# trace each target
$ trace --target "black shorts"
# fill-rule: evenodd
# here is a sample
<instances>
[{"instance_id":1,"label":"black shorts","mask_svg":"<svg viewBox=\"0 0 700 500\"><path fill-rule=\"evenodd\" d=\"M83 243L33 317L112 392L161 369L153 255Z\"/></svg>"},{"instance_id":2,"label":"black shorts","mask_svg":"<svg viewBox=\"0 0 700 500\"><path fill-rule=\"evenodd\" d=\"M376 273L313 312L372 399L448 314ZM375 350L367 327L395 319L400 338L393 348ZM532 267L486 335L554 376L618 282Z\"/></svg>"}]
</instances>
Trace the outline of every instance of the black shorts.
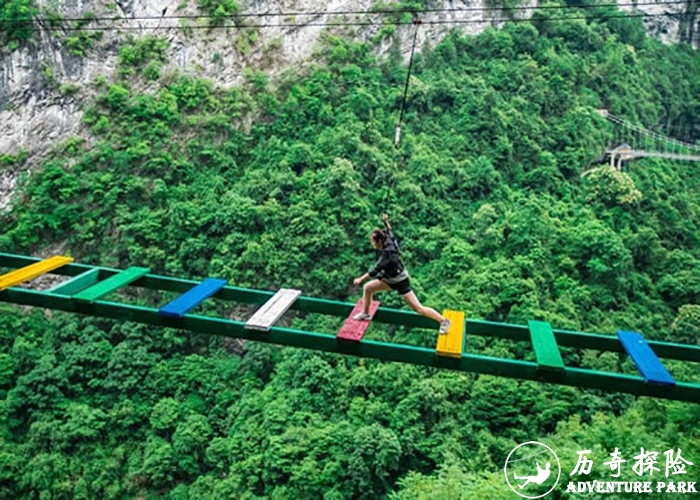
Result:
<instances>
[{"instance_id":1,"label":"black shorts","mask_svg":"<svg viewBox=\"0 0 700 500\"><path fill-rule=\"evenodd\" d=\"M411 289L409 277L405 279L395 284L386 283L394 290L397 291L400 295L404 295L412 291Z\"/></svg>"}]
</instances>

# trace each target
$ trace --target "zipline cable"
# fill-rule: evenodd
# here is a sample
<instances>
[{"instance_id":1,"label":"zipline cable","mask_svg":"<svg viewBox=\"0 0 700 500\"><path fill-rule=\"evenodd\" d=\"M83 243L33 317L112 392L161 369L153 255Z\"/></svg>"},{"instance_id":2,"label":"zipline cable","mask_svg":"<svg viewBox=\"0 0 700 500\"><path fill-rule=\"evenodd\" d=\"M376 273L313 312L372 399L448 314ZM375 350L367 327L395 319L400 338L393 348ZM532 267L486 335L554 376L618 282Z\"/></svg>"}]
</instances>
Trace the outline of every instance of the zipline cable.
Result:
<instances>
[{"instance_id":1,"label":"zipline cable","mask_svg":"<svg viewBox=\"0 0 700 500\"><path fill-rule=\"evenodd\" d=\"M414 17L413 23L415 27L408 69L401 106L400 115L396 130L394 145L398 150L400 139L402 122L405 111L405 107L407 98L407 94L409 86L409 82L411 74L414 55L417 39L418 27L421 23L420 19Z\"/></svg>"},{"instance_id":2,"label":"zipline cable","mask_svg":"<svg viewBox=\"0 0 700 500\"><path fill-rule=\"evenodd\" d=\"M396 128L394 144L394 155L396 155L399 151L401 135L401 128L406 106L407 98L407 94L409 86L413 62L417 40L418 29L421 23L421 18L414 17L412 23L415 27L410 56L409 63L402 100L399 119ZM390 201L390 195L394 179L393 175L389 182L384 202L385 213L388 213L388 209ZM395 166L398 170L398 160L395 159Z\"/></svg>"}]
</instances>

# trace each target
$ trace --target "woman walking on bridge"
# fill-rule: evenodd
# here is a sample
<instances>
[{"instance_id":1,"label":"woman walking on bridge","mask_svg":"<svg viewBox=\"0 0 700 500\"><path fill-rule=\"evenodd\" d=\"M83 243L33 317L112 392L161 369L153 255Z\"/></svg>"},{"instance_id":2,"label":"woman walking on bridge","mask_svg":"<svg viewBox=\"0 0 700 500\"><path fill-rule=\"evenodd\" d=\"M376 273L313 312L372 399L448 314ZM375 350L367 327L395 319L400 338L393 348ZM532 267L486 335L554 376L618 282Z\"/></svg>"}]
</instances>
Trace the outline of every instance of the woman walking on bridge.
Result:
<instances>
[{"instance_id":1,"label":"woman walking on bridge","mask_svg":"<svg viewBox=\"0 0 700 500\"><path fill-rule=\"evenodd\" d=\"M369 278L374 278L364 286L363 298L364 310L352 319L368 321L372 319L369 310L374 292L396 290L415 312L435 320L440 324L440 334L445 334L449 330L450 321L433 309L422 305L411 288L408 272L401 261L398 244L391 230L387 214L383 214L383 221L386 229L374 229L370 235L370 241L372 245L378 252L378 259L373 268L362 276L353 281L357 287Z\"/></svg>"}]
</instances>

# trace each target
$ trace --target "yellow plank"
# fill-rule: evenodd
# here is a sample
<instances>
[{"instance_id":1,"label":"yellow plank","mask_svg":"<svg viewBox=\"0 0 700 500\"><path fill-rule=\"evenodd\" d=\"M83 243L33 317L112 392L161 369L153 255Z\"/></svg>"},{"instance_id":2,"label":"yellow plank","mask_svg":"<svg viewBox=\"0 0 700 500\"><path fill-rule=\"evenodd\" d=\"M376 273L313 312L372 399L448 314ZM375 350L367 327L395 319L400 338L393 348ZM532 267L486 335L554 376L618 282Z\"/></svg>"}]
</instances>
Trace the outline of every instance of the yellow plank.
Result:
<instances>
[{"instance_id":1,"label":"yellow plank","mask_svg":"<svg viewBox=\"0 0 700 500\"><path fill-rule=\"evenodd\" d=\"M54 256L37 263L24 267L0 276L0 291L4 290L8 288L25 282L47 273L73 261L73 258L61 256Z\"/></svg>"},{"instance_id":2,"label":"yellow plank","mask_svg":"<svg viewBox=\"0 0 700 500\"><path fill-rule=\"evenodd\" d=\"M462 356L465 320L465 315L463 311L444 310L442 314L451 321L451 326L446 334L438 335L438 340L436 349L437 355L458 358Z\"/></svg>"}]
</instances>

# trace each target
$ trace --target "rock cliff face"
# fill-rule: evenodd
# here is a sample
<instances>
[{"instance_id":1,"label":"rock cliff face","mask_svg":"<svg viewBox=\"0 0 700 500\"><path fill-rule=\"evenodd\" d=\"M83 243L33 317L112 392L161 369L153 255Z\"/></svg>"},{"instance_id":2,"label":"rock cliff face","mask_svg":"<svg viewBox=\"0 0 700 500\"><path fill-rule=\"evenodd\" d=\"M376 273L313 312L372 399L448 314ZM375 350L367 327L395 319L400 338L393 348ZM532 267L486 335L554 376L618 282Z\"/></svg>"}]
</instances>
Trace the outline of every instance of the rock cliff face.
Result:
<instances>
[{"instance_id":1,"label":"rock cliff face","mask_svg":"<svg viewBox=\"0 0 700 500\"><path fill-rule=\"evenodd\" d=\"M697 49L700 45L700 17L698 11L698 5L691 0L682 3L672 4L661 1L656 4L642 0L631 2L627 0L618 1L621 5L620 10L625 11L637 10L657 17L650 17L643 19L648 34L658 38L666 43L686 42ZM625 5L640 3L636 8Z\"/></svg>"},{"instance_id":2,"label":"rock cliff face","mask_svg":"<svg viewBox=\"0 0 700 500\"><path fill-rule=\"evenodd\" d=\"M85 26L103 28L92 32L55 29L43 21L43 29L36 30L32 42L14 51L0 49L0 154L12 154L22 150L28 153L27 165L33 164L48 148L80 132L82 105L91 95L91 84L99 75L111 80L117 70L118 47L127 36L141 37L151 34L168 38L170 43L168 69L208 78L225 87L241 82L246 67L255 67L273 76L291 65L299 65L311 58L315 45L325 28L321 23L367 20L342 12L370 10L377 0L332 0L326 3L315 0L285 0L274 2L247 0L239 12L239 25L266 24L266 28L248 28L208 29L204 24L207 20L181 17L202 15L199 0L117 0L113 3L94 0L37 0L43 20L50 11L60 14L66 19L96 17ZM653 14L672 11L674 16L650 18L647 27L651 33L668 42L682 40L698 46L700 29L697 6L690 2L686 4L641 5L638 8ZM490 14L477 10L453 12L429 13L430 20L467 19L480 22L460 25L463 29L476 33L497 22L489 19ZM425 24L419 29L418 47L428 38L434 45L454 24ZM5 206L16 182L16 171L0 169L0 210ZM432 9L486 8L485 0L469 4L459 0L443 0L431 4ZM378 25L353 27L354 36L367 40L382 28ZM410 51L412 28L409 24L398 29L404 55ZM79 41L79 33L92 33L95 39ZM528 17L531 11L526 9L516 12L518 17ZM536 6L536 0L528 0L520 6ZM388 42L378 50L385 51L391 46ZM72 26L68 20L60 26ZM298 13L315 12L312 16ZM249 14L265 17L245 17Z\"/></svg>"},{"instance_id":3,"label":"rock cliff face","mask_svg":"<svg viewBox=\"0 0 700 500\"><path fill-rule=\"evenodd\" d=\"M263 18L241 18L244 24L260 23L296 25L261 29L199 29L205 21L194 19L173 19L173 16L194 16L205 14L196 7L195 0L118 0L111 9L96 0L60 0L58 11L67 19L85 17L88 12L101 19L88 25L112 29L100 31L101 39L79 56L65 42L76 32L36 30L33 41L25 47L11 52L6 49L0 53L0 152L11 153L21 148L29 152L30 157L42 152L48 146L74 133L81 117L79 102L84 100L87 88L97 76L103 75L109 80L116 70L119 43L129 36L139 37L151 34L166 37L170 42L169 64L179 71L211 79L224 86L240 83L245 67L253 66L273 73L285 67L308 59L324 27L313 25L336 19L335 12L351 10L356 11L372 8L372 0L350 1L335 0L325 4L312 0L276 2L272 5L255 0L243 9L242 14L271 14ZM297 16L292 20L274 15L283 12L314 12L324 12L313 16ZM358 37L372 36L380 27L374 26L358 30ZM123 22L108 22L101 18L118 17L130 19ZM47 0L39 0L40 9L50 9ZM437 38L439 33L433 30L422 35Z\"/></svg>"}]
</instances>

